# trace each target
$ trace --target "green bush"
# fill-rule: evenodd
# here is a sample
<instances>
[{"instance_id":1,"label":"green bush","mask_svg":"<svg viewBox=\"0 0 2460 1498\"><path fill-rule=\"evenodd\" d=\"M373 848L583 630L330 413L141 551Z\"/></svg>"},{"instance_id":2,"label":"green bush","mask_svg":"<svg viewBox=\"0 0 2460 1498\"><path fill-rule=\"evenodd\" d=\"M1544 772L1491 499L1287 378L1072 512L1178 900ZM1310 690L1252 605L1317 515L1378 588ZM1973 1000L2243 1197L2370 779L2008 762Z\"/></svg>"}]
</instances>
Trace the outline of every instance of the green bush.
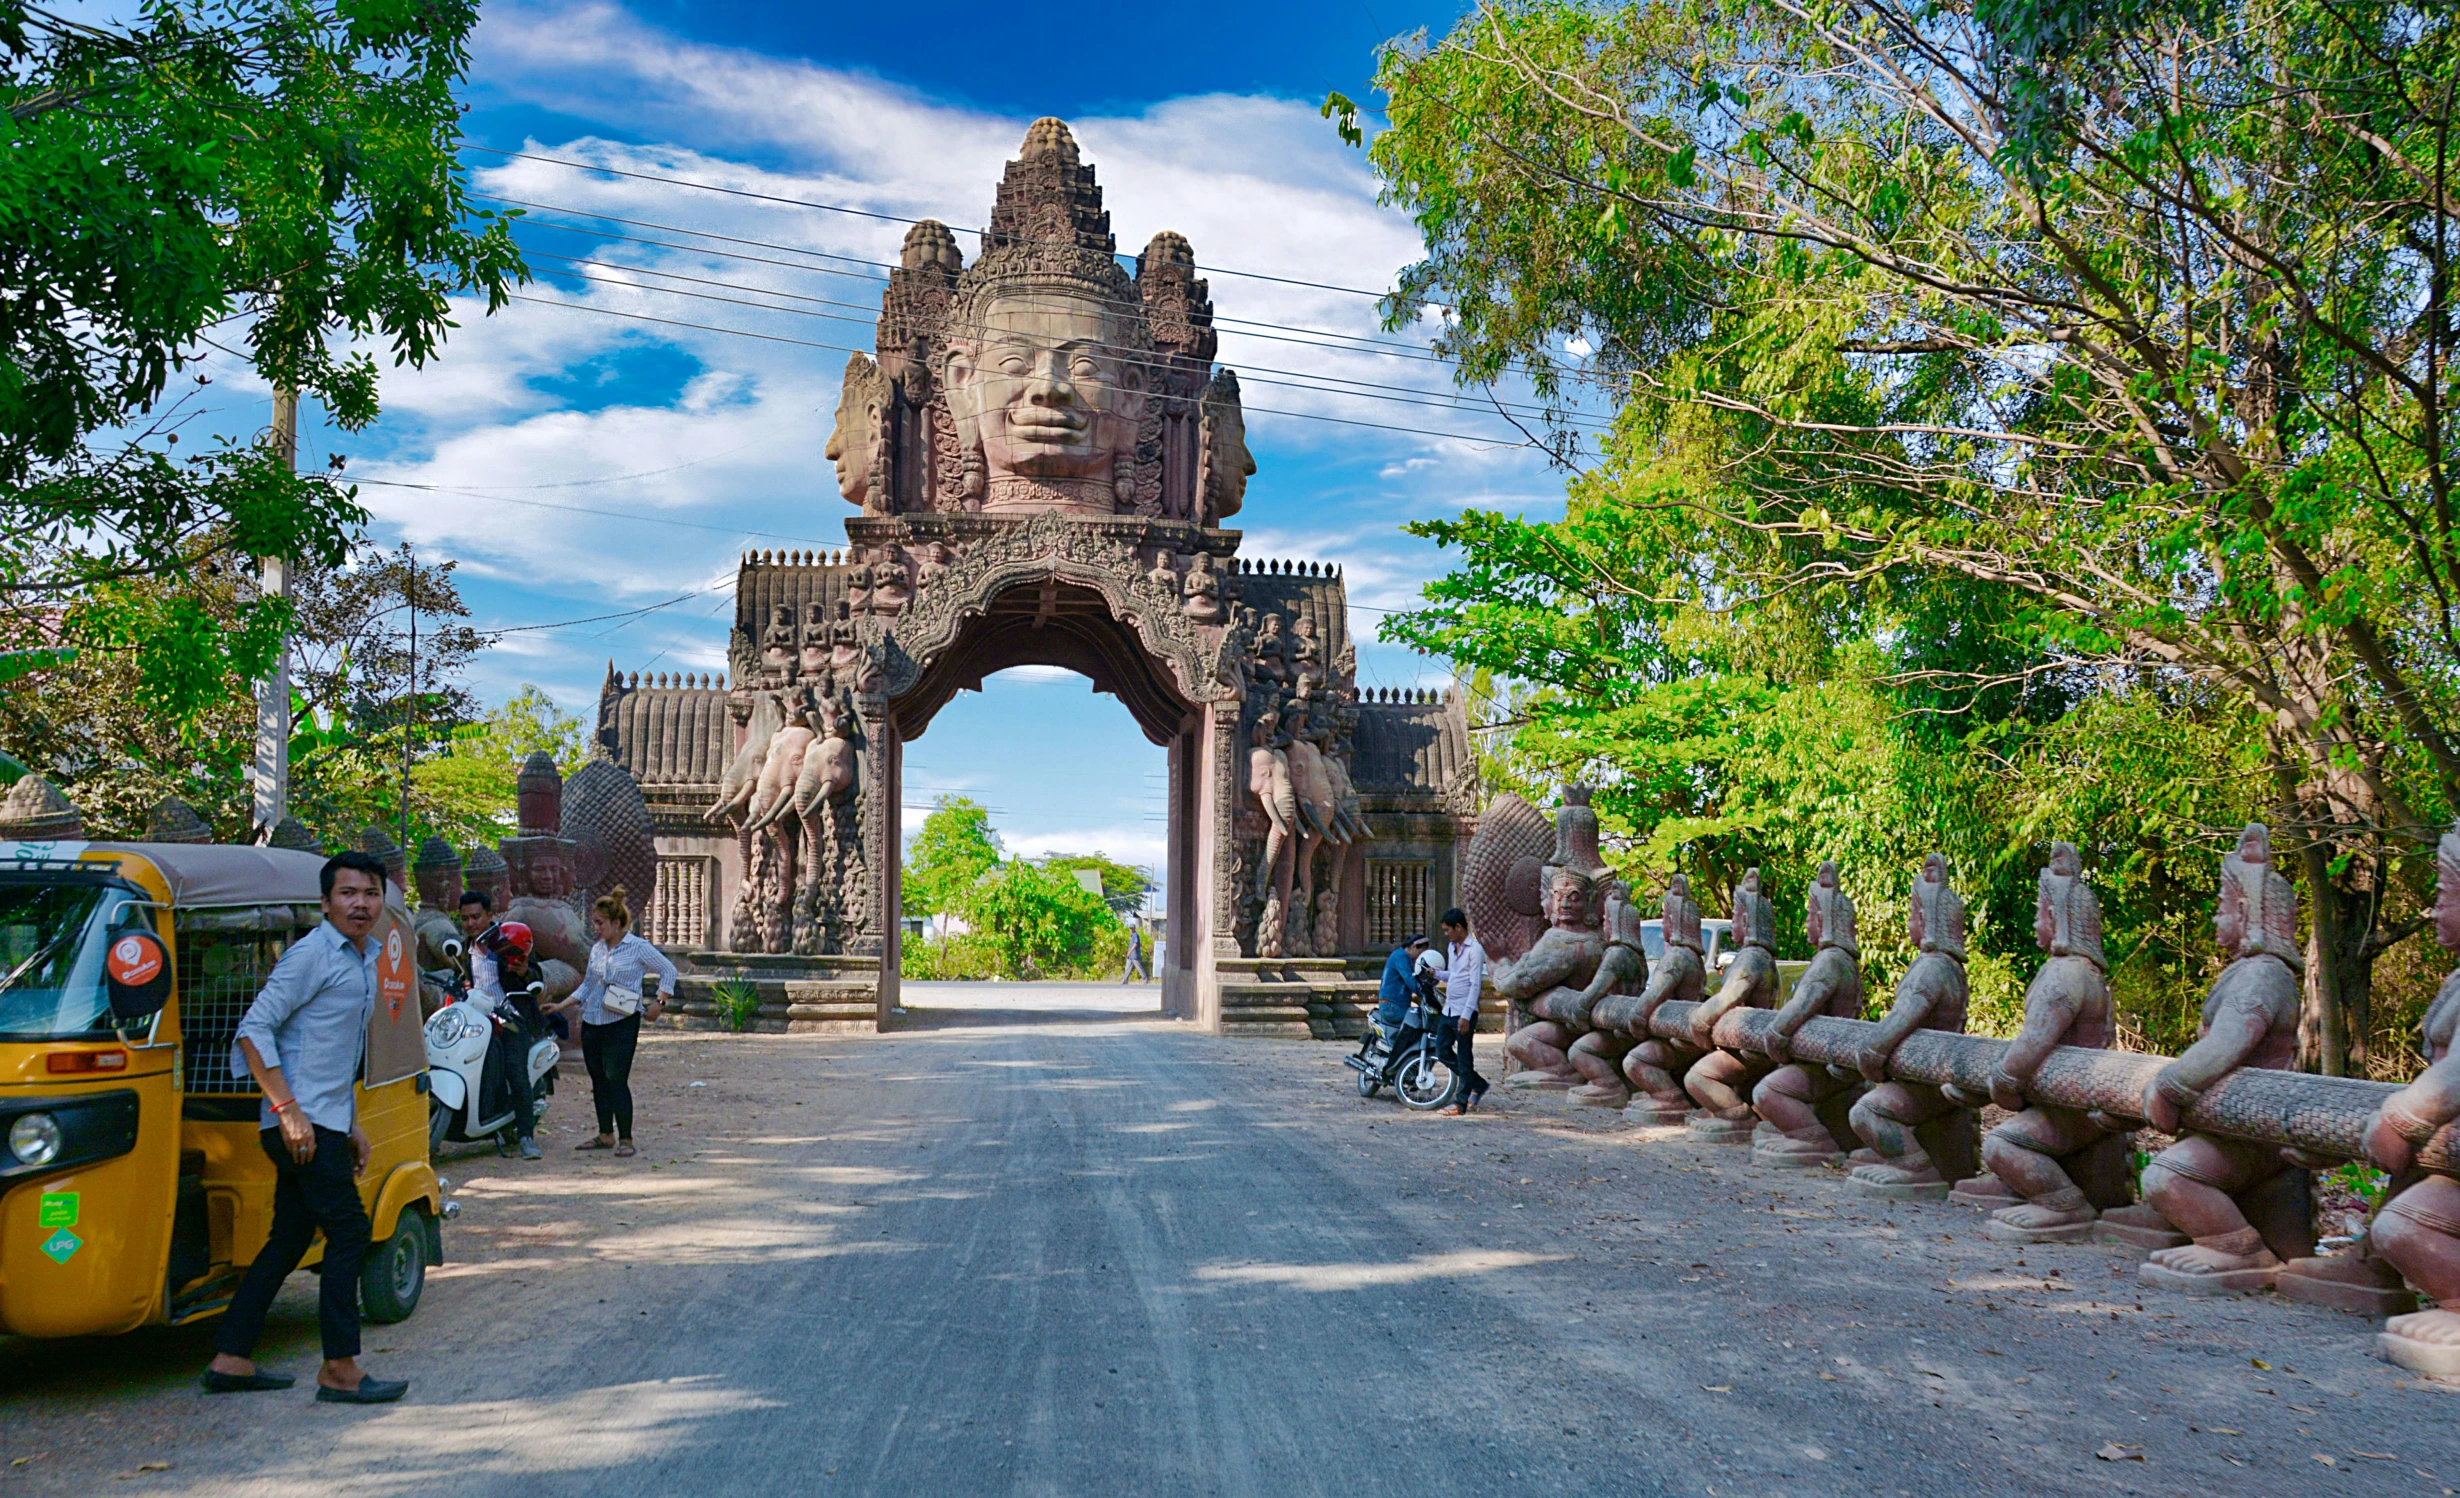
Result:
<instances>
[{"instance_id":1,"label":"green bush","mask_svg":"<svg viewBox=\"0 0 2460 1498\"><path fill-rule=\"evenodd\" d=\"M712 993L712 1005L720 1022L730 1031L740 1033L750 1032L757 1022L761 1001L757 985L743 980L729 980L716 985Z\"/></svg>"}]
</instances>

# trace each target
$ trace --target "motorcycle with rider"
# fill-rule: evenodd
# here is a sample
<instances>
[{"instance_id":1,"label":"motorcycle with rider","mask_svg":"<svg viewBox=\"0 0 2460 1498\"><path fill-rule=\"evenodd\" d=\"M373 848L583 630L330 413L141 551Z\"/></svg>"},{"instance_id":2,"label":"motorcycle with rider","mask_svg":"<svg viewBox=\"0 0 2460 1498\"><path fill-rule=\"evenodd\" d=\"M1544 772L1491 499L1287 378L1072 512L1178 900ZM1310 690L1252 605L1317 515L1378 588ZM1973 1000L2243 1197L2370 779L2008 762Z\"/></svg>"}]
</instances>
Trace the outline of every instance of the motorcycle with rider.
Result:
<instances>
[{"instance_id":1,"label":"motorcycle with rider","mask_svg":"<svg viewBox=\"0 0 2460 1498\"><path fill-rule=\"evenodd\" d=\"M1388 1085L1404 1105L1419 1112L1439 1108L1451 1097L1453 1074L1440 1058L1439 1036L1445 955L1421 934L1389 954L1379 982L1378 1002L1356 1053L1343 1060L1355 1073L1359 1096L1371 1097Z\"/></svg>"}]
</instances>

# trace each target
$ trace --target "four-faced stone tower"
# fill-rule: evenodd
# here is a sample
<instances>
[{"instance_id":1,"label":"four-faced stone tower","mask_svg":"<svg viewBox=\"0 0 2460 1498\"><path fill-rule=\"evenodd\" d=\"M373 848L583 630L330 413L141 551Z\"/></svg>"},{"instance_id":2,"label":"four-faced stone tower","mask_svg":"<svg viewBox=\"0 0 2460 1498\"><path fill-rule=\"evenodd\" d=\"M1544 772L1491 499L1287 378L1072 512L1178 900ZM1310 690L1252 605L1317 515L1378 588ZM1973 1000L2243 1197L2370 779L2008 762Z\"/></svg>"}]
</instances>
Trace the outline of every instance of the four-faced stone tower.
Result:
<instances>
[{"instance_id":1,"label":"four-faced stone tower","mask_svg":"<svg viewBox=\"0 0 2460 1498\"><path fill-rule=\"evenodd\" d=\"M601 701L600 740L642 782L658 842L658 871L646 934L703 968L783 984L789 1018L804 1025L873 1024L893 1007L905 918L899 882L902 752L955 693L1013 665L1062 665L1119 698L1170 759L1164 1006L1218 1028L1293 1033L1322 1020L1347 964L1428 927L1453 896L1455 855L1474 822L1476 777L1460 705L1446 694L1359 691L1340 574L1321 564L1246 561L1230 529L1252 472L1236 375L1216 364L1212 305L1189 242L1164 231L1124 266L1091 168L1062 121L1042 119L1008 165L973 262L942 223L915 224L884 292L873 354L850 359L827 455L851 517L845 550L746 555L724 681L609 676Z\"/></svg>"}]
</instances>

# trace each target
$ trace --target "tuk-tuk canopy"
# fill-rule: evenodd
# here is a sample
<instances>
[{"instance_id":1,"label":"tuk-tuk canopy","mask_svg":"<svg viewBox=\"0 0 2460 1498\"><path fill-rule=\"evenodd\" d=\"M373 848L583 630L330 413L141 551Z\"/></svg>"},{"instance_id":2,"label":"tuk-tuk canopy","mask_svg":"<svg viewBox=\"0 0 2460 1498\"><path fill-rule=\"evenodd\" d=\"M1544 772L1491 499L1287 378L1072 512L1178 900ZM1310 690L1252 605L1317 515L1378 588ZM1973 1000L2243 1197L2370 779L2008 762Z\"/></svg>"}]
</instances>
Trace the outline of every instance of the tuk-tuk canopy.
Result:
<instances>
[{"instance_id":1,"label":"tuk-tuk canopy","mask_svg":"<svg viewBox=\"0 0 2460 1498\"><path fill-rule=\"evenodd\" d=\"M326 857L312 852L261 846L143 842L90 842L66 840L41 843L0 844L0 867L10 862L8 855L72 861L88 854L124 853L144 857L164 876L175 907L202 908L254 905L318 905L322 899L318 881ZM386 883L387 904L403 905L405 893L389 879Z\"/></svg>"}]
</instances>

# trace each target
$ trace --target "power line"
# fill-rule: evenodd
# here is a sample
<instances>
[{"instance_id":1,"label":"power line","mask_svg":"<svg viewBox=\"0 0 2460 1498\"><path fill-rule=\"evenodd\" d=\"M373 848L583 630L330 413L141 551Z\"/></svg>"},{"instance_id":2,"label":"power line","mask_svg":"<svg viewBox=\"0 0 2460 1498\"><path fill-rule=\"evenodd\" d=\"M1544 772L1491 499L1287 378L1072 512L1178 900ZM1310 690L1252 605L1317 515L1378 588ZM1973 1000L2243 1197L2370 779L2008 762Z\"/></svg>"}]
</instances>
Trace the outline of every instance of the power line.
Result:
<instances>
[{"instance_id":1,"label":"power line","mask_svg":"<svg viewBox=\"0 0 2460 1498\"><path fill-rule=\"evenodd\" d=\"M573 169L690 188L724 195L911 226L924 220L813 200L796 199L679 178L595 165L464 142L461 148ZM1228 275L1382 300L1384 292L1217 266L1200 266L1196 268L1207 275ZM986 231L949 225L943 220L937 220L955 231L983 237Z\"/></svg>"},{"instance_id":2,"label":"power line","mask_svg":"<svg viewBox=\"0 0 2460 1498\"><path fill-rule=\"evenodd\" d=\"M507 299L593 313L605 316L838 352L871 354L871 350L618 310L588 303L507 293ZM1511 442L1491 435L1476 435L1410 427L1314 413L1244 405L1245 412L1462 441L1486 447L1529 445L1525 438ZM768 311L791 311L783 308L767 307Z\"/></svg>"},{"instance_id":3,"label":"power line","mask_svg":"<svg viewBox=\"0 0 2460 1498\"><path fill-rule=\"evenodd\" d=\"M722 534L750 536L828 547L843 544L800 535L703 524L668 517L558 503L442 485L363 477L348 481L357 484L454 495L559 512L701 530ZM545 305L575 305L545 301Z\"/></svg>"},{"instance_id":4,"label":"power line","mask_svg":"<svg viewBox=\"0 0 2460 1498\"><path fill-rule=\"evenodd\" d=\"M631 265L532 251L544 258L597 269L617 271L812 303L823 307L852 308L856 316L778 306L575 271L545 271L597 284L753 307L762 310L870 326L877 322L869 308L796 293ZM1237 370L1243 380L1263 385L1447 410L1483 411L1481 404L1453 393L1252 364ZM1160 371L1170 367L1164 359L1120 345L1098 344L1102 348L1149 369ZM1546 421L1550 416L1543 408L1498 400L1492 402L1498 410ZM1607 430L1611 425L1602 418L1564 412L1553 419L1592 430Z\"/></svg>"},{"instance_id":5,"label":"power line","mask_svg":"<svg viewBox=\"0 0 2460 1498\"><path fill-rule=\"evenodd\" d=\"M898 270L897 264L679 226L629 219L592 209L543 203L484 193L472 193L478 197L527 209L581 216L599 221L686 235L887 271ZM1426 345L1323 328L1239 317L1216 312L1212 321L1216 328L1258 338L1268 335L1245 330L1266 329L1368 345L1362 350L1333 350L1409 358L1458 368L1459 362L1434 352ZM721 256L861 281L873 285L884 284L886 277L745 255L606 232L547 220L527 219L528 226L660 247L687 253ZM1107 296L1099 298L1107 304L1142 311L1142 302ZM1276 339L1272 341L1306 342L1298 339Z\"/></svg>"}]
</instances>

